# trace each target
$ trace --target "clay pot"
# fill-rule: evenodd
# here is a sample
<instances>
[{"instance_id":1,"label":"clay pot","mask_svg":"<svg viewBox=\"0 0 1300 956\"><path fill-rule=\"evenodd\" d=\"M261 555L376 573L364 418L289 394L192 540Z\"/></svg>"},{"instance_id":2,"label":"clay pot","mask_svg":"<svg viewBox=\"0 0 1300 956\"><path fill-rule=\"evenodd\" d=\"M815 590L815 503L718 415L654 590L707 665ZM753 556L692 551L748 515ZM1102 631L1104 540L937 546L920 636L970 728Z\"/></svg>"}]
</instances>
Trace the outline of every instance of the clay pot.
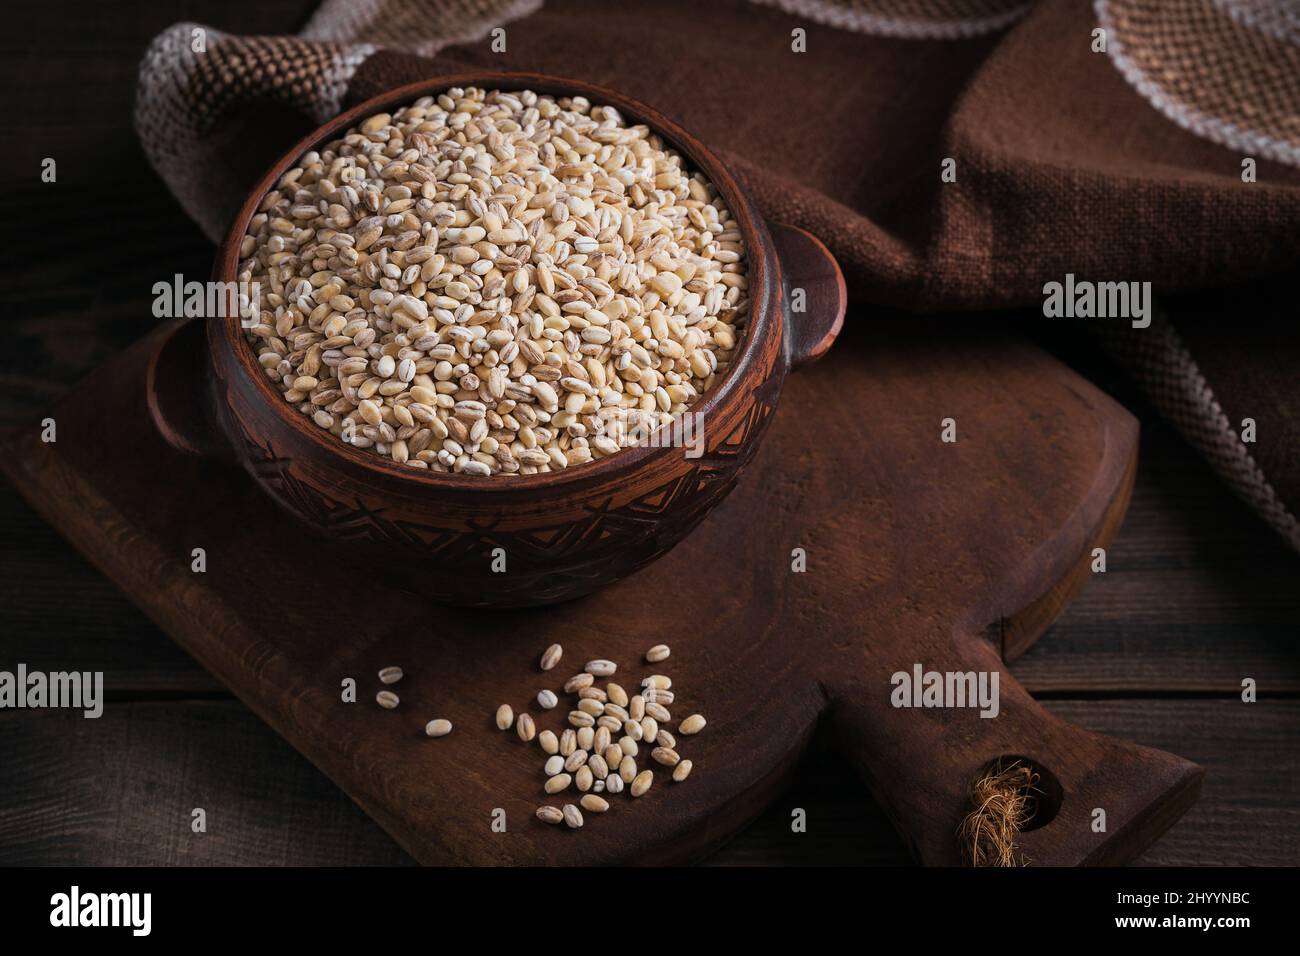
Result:
<instances>
[{"instance_id":1,"label":"clay pot","mask_svg":"<svg viewBox=\"0 0 1300 956\"><path fill-rule=\"evenodd\" d=\"M786 373L824 354L842 326L846 298L842 273L824 245L800 228L765 222L722 163L702 144L659 113L611 90L569 80L531 74L480 73L430 79L391 90L337 116L285 153L253 190L218 251L213 279L235 282L240 241L265 192L308 150L318 148L374 113L387 111L451 87L475 86L585 96L594 104L612 104L630 123L643 123L656 130L714 183L740 225L748 252L751 317L737 355L721 380L690 409L702 424L702 455L683 447L634 447L591 464L533 476L479 478L414 470L342 443L293 408L262 372L237 318L193 320L161 344L150 365L149 404L158 428L173 445L200 454L234 457L279 506L335 546L341 558L388 570L397 582L437 601L470 606L539 606L577 597L628 575L671 549L728 493L755 452L776 407ZM802 312L790 308L795 288L804 304Z\"/></svg>"}]
</instances>

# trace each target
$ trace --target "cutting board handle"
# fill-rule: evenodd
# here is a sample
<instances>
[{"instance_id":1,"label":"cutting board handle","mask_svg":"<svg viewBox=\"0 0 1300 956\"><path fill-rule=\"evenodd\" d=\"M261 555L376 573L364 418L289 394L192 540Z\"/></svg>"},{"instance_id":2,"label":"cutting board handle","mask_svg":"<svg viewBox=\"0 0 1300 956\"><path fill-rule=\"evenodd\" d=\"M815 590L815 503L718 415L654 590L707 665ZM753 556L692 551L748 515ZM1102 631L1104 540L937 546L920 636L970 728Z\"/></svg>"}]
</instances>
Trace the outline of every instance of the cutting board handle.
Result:
<instances>
[{"instance_id":1,"label":"cutting board handle","mask_svg":"<svg viewBox=\"0 0 1300 956\"><path fill-rule=\"evenodd\" d=\"M1018 860L1030 865L1105 865L1128 861L1163 833L1198 797L1203 769L1180 757L1088 731L1059 718L1038 704L1005 669L994 646L976 635L955 635L950 642L935 638L917 646L915 662L899 662L897 670L871 682L852 682L830 689L833 719L844 747L921 862L933 865L961 865L970 861L957 831L971 808L971 786L988 767L1018 759L1039 775L1036 816L1017 838ZM913 675L916 662L927 672L986 674L988 688L997 674L997 716L981 717L979 707L897 707L895 674Z\"/></svg>"},{"instance_id":2,"label":"cutting board handle","mask_svg":"<svg viewBox=\"0 0 1300 956\"><path fill-rule=\"evenodd\" d=\"M770 223L769 227L780 263L785 311L787 349L792 370L817 360L831 347L842 328L847 306L847 292L844 276L833 255L819 239L799 227L780 223Z\"/></svg>"},{"instance_id":3,"label":"cutting board handle","mask_svg":"<svg viewBox=\"0 0 1300 956\"><path fill-rule=\"evenodd\" d=\"M208 343L204 320L195 318L178 323L162 338L149 357L146 372L146 402L153 423L166 442L176 449L203 457L230 458L233 454L215 417Z\"/></svg>"}]
</instances>

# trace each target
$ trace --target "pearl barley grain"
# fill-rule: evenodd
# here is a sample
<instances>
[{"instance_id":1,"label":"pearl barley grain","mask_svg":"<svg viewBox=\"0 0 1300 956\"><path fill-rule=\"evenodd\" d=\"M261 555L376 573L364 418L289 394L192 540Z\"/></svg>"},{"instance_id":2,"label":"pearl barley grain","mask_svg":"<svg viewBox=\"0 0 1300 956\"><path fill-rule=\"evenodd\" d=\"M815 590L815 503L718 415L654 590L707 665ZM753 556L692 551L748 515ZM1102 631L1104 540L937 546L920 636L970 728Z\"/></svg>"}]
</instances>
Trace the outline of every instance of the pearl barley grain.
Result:
<instances>
[{"instance_id":1,"label":"pearl barley grain","mask_svg":"<svg viewBox=\"0 0 1300 956\"><path fill-rule=\"evenodd\" d=\"M645 793L650 789L653 782L653 773L649 770L644 770L635 777L630 786L630 792L633 797L639 797Z\"/></svg>"},{"instance_id":2,"label":"pearl barley grain","mask_svg":"<svg viewBox=\"0 0 1300 956\"><path fill-rule=\"evenodd\" d=\"M513 709L507 704L503 704L497 709L495 717L496 726L501 730L508 730L514 722L514 716Z\"/></svg>"},{"instance_id":3,"label":"pearl barley grain","mask_svg":"<svg viewBox=\"0 0 1300 956\"><path fill-rule=\"evenodd\" d=\"M715 187L645 125L627 123L616 110L584 99L471 88L451 90L369 118L340 137L304 155L265 198L240 247L237 278L261 287L258 318L246 333L269 380L322 430L403 466L484 478L558 471L615 455L690 408L720 379L735 357L750 314L746 247L740 227Z\"/></svg>"},{"instance_id":4,"label":"pearl barley grain","mask_svg":"<svg viewBox=\"0 0 1300 956\"><path fill-rule=\"evenodd\" d=\"M378 673L379 680L386 685L391 685L396 683L401 680L404 675L402 668L395 666L382 668Z\"/></svg>"},{"instance_id":5,"label":"pearl barley grain","mask_svg":"<svg viewBox=\"0 0 1300 956\"><path fill-rule=\"evenodd\" d=\"M390 691L385 690L377 693L376 698L377 703L382 707L386 709L395 709L399 704L399 700L398 695Z\"/></svg>"},{"instance_id":6,"label":"pearl barley grain","mask_svg":"<svg viewBox=\"0 0 1300 956\"><path fill-rule=\"evenodd\" d=\"M557 665L561 659L563 653L561 645L557 643L549 646L544 652L540 661L540 666L543 671L549 671Z\"/></svg>"},{"instance_id":7,"label":"pearl barley grain","mask_svg":"<svg viewBox=\"0 0 1300 956\"><path fill-rule=\"evenodd\" d=\"M701 714L693 714L682 721L679 726L679 732L683 735L690 736L699 733L706 725L706 720Z\"/></svg>"},{"instance_id":8,"label":"pearl barley grain","mask_svg":"<svg viewBox=\"0 0 1300 956\"><path fill-rule=\"evenodd\" d=\"M528 742L532 741L536 735L535 724L532 717L528 714L522 713L517 717L516 728L516 732L521 741Z\"/></svg>"},{"instance_id":9,"label":"pearl barley grain","mask_svg":"<svg viewBox=\"0 0 1300 956\"><path fill-rule=\"evenodd\" d=\"M563 691L567 694L573 694L585 688L591 687L594 682L594 675L585 672L575 675L565 682L563 686Z\"/></svg>"},{"instance_id":10,"label":"pearl barley grain","mask_svg":"<svg viewBox=\"0 0 1300 956\"><path fill-rule=\"evenodd\" d=\"M452 729L452 725L450 721L442 718L429 721L426 725L425 730L428 736L434 738L442 737L448 735Z\"/></svg>"},{"instance_id":11,"label":"pearl barley grain","mask_svg":"<svg viewBox=\"0 0 1300 956\"><path fill-rule=\"evenodd\" d=\"M670 649L668 645L661 644L653 647L648 650L645 655L646 661L650 663L658 663L669 658L671 653Z\"/></svg>"},{"instance_id":12,"label":"pearl barley grain","mask_svg":"<svg viewBox=\"0 0 1300 956\"><path fill-rule=\"evenodd\" d=\"M662 747L656 747L652 752L651 757L658 763L662 765L671 767L675 766L680 762L680 758L676 751L670 748Z\"/></svg>"}]
</instances>

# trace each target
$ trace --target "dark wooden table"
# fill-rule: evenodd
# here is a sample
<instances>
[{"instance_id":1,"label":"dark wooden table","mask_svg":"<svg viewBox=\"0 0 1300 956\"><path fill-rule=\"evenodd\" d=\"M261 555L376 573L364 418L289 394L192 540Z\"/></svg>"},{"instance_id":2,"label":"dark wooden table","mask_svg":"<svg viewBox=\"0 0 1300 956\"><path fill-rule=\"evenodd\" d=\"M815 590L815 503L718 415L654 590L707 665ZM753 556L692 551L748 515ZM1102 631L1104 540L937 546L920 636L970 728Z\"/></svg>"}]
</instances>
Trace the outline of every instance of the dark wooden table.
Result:
<instances>
[{"instance_id":1,"label":"dark wooden table","mask_svg":"<svg viewBox=\"0 0 1300 956\"><path fill-rule=\"evenodd\" d=\"M0 711L0 864L402 864L410 859L335 787L202 671L63 541L0 478L0 668L104 670L109 702L99 721L56 711ZM1046 342L1139 414L1144 429L1137 487L1127 520L1108 555L1108 572L1097 577L1013 670L1030 691L1072 722L1188 756L1208 770L1203 795L1194 809L1138 861L1145 864L1294 864L1300 861L1300 659L1293 645L1300 603L1300 560L1231 495L1117 374L1075 341L1059 337ZM103 4L79 1L31 8L24 30L0 36L0 80L11 95L1 206L11 237L23 239L2 272L8 335L0 370L0 426L28 425L90 367L150 329L151 285L161 277L207 275L212 248L170 197L141 154L130 125L135 70L149 38L182 18L238 32L293 32L315 3L191 2ZM708 862L719 864L904 863L907 854L857 779L819 740L786 797ZM208 811L209 833L192 835L189 815L196 806ZM1249 676L1260 683L1259 703L1240 702L1240 682ZM58 183L40 183L40 162L49 155L58 161ZM808 810L808 833L789 832L792 807Z\"/></svg>"}]
</instances>

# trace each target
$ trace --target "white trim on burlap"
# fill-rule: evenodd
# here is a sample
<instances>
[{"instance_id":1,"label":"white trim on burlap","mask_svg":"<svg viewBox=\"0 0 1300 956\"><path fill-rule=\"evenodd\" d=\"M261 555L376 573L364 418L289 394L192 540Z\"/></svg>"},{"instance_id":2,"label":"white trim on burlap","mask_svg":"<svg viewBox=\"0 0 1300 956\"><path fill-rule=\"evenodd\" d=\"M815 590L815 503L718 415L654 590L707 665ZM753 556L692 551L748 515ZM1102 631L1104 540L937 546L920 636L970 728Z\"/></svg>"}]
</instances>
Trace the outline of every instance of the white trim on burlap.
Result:
<instances>
[{"instance_id":1,"label":"white trim on burlap","mask_svg":"<svg viewBox=\"0 0 1300 956\"><path fill-rule=\"evenodd\" d=\"M1245 156L1260 157L1300 167L1300 146L1242 126L1222 117L1209 114L1183 101L1170 93L1155 79L1151 77L1129 56L1111 12L1109 0L1094 0L1094 8L1099 24L1107 33L1107 54L1126 81L1158 111L1176 124L1194 134L1229 148ZM1277 38L1290 40L1281 26L1282 21L1274 19L1269 23L1278 33L1262 29ZM1255 26L1263 20L1256 14L1251 16L1233 17L1240 23Z\"/></svg>"},{"instance_id":2,"label":"white trim on burlap","mask_svg":"<svg viewBox=\"0 0 1300 956\"><path fill-rule=\"evenodd\" d=\"M976 37L998 31L1023 18L1033 6L1032 0L1018 4L1004 11L986 16L962 16L930 19L897 17L873 13L831 0L750 0L756 4L775 7L791 15L804 17L813 22L853 32L907 39L956 39Z\"/></svg>"},{"instance_id":3,"label":"white trim on burlap","mask_svg":"<svg viewBox=\"0 0 1300 956\"><path fill-rule=\"evenodd\" d=\"M1099 336L1108 353L1125 368L1163 415L1223 481L1294 549L1300 551L1300 523L1279 496L1225 412L1186 345L1165 316L1160 314L1148 329L1104 329Z\"/></svg>"}]
</instances>

